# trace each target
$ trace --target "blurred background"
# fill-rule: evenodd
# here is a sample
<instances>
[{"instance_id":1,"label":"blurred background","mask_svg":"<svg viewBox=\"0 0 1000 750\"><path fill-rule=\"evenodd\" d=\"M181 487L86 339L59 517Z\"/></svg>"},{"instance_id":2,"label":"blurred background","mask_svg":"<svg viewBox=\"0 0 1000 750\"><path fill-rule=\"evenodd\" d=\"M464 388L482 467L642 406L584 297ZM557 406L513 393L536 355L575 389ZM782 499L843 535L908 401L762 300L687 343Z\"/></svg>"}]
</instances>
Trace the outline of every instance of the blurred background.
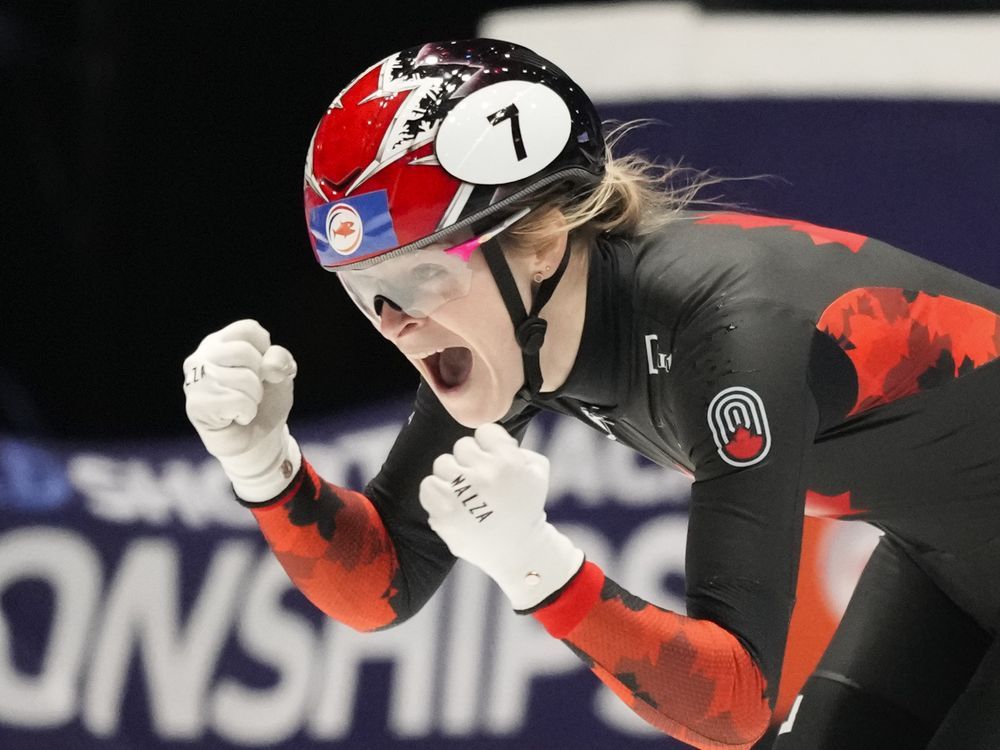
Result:
<instances>
[{"instance_id":1,"label":"blurred background","mask_svg":"<svg viewBox=\"0 0 1000 750\"><path fill-rule=\"evenodd\" d=\"M350 306L332 276L319 270L309 250L301 208L300 183L305 150L315 124L334 95L362 69L396 50L422 41L475 35L484 14L530 4L515 2L364 3L232 1L148 3L102 0L0 3L0 134L3 146L2 302L4 346L0 368L3 426L16 432L75 437L177 435L188 431L181 404L180 363L206 333L238 317L255 316L296 354L301 366L296 415L318 414L413 389L409 366L376 340ZM732 176L772 173L786 181L738 188L735 197L763 210L791 207L798 192L828 187L812 163L789 174L725 115L718 120L691 100L705 96L690 89L681 96L690 105L641 136L663 156ZM1000 8L1000 0L744 3L716 1L696 4L713 19L757 7L766 10L765 25L779 8L817 17L850 9L889 11L950 9L930 22L932 28L966 9ZM970 175L936 147L911 157L906 175L859 176L875 182L882 214L892 214L900 181L927 183L926 195L960 203ZM588 68L624 54L647 70L625 70L617 83L625 89L636 74L674 76L678 45L668 27L638 48L619 32L584 50ZM835 158L861 165L865 125L855 103L814 118L846 151ZM594 4L530 3L561 15L557 42L573 49L573 17ZM765 121L767 110L741 125L793 148L813 145ZM936 61L935 78L964 74L962 61L934 48L933 32L923 53ZM875 51L847 37L831 63L843 67L857 54L894 56L891 42ZM871 204L872 193L832 189L826 202ZM695 69L712 63L709 49L684 48ZM609 117L645 114L644 106L623 111L605 106ZM889 119L888 127L922 127L920 121ZM926 218L954 222L952 213L937 209ZM941 179L953 180L962 189L946 196ZM868 224L850 228L874 233L882 227ZM728 61L735 76L747 61ZM606 24L628 3L604 14ZM977 211L978 225L996 220ZM555 61L583 79L568 61ZM742 110L729 92L725 103Z\"/></svg>"},{"instance_id":2,"label":"blurred background","mask_svg":"<svg viewBox=\"0 0 1000 750\"><path fill-rule=\"evenodd\" d=\"M0 560L0 747L112 747L674 747L630 720L563 647L509 615L481 579L461 567L437 603L401 631L360 638L320 621L273 566L247 514L232 503L215 462L207 459L184 416L181 363L204 335L239 317L256 317L300 362L292 426L327 479L359 486L378 468L415 387L415 373L370 327L311 255L300 205L303 158L314 126L335 94L359 72L393 51L429 40L489 35L521 42L553 60L584 86L608 119L655 118L624 146L736 179L713 193L756 210L870 234L998 286L997 239L1000 209L1000 0L594 3L212 1L163 3L6 1L0 7ZM574 529L577 540L626 585L662 605L681 608L686 481L642 462L573 424L542 420L529 439L554 460L552 515ZM873 540L869 532L828 523L808 527L798 621L784 707L828 637Z\"/></svg>"}]
</instances>

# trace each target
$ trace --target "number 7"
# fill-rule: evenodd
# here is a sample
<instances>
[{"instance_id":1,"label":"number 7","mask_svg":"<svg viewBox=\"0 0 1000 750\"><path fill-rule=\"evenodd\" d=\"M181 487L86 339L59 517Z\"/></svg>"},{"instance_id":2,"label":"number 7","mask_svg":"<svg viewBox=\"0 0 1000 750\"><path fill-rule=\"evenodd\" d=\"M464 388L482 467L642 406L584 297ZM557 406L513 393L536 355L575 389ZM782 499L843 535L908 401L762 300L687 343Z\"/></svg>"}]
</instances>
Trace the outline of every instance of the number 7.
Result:
<instances>
[{"instance_id":1,"label":"number 7","mask_svg":"<svg viewBox=\"0 0 1000 750\"><path fill-rule=\"evenodd\" d=\"M511 133L516 156L518 161L524 160L527 156L522 137L519 120L519 111L515 103L511 104L486 117L492 125L495 126L507 120L511 121Z\"/></svg>"}]
</instances>

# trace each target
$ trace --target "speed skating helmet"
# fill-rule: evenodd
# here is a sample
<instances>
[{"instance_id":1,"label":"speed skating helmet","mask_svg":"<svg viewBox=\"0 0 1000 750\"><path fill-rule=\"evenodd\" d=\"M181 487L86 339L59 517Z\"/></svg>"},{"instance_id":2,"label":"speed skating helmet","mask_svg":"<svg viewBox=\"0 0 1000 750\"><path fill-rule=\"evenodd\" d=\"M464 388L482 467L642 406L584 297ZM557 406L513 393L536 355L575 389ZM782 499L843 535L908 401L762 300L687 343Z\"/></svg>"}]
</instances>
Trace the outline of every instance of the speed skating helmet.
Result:
<instances>
[{"instance_id":1,"label":"speed skating helmet","mask_svg":"<svg viewBox=\"0 0 1000 750\"><path fill-rule=\"evenodd\" d=\"M586 94L560 68L520 45L488 38L425 44L395 53L367 69L332 101L314 133L306 157L304 185L306 219L314 254L323 268L332 271L362 269L442 239L460 229L495 225L511 213L510 206L555 183L566 181L583 190L599 182L604 170L605 145L598 113Z\"/></svg>"}]
</instances>

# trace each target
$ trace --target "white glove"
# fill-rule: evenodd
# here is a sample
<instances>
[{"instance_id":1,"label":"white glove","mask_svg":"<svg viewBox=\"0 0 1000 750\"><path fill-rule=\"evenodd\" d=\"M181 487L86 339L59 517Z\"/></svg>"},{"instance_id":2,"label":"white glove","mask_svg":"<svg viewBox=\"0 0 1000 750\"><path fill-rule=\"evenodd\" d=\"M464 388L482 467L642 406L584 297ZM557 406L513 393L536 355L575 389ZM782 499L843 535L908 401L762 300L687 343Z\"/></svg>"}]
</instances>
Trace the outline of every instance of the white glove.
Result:
<instances>
[{"instance_id":1,"label":"white glove","mask_svg":"<svg viewBox=\"0 0 1000 750\"><path fill-rule=\"evenodd\" d=\"M434 462L433 471L420 485L420 501L429 515L430 526L442 539L454 555L479 567L495 581L509 598L515 610L529 610L566 584L581 567L585 555L546 520L544 505L548 488L549 464L545 457L520 447L504 428L495 424L486 424L477 429L474 437L463 437L456 442L453 453L440 455Z\"/></svg>"},{"instance_id":2,"label":"white glove","mask_svg":"<svg viewBox=\"0 0 1000 750\"><path fill-rule=\"evenodd\" d=\"M184 361L186 412L210 454L218 458L239 497L248 502L263 502L280 494L299 470L301 457L298 445L290 435L286 423L293 402L293 381L298 367L288 349L270 344L270 334L255 320L239 320L205 337L196 350Z\"/></svg>"}]
</instances>

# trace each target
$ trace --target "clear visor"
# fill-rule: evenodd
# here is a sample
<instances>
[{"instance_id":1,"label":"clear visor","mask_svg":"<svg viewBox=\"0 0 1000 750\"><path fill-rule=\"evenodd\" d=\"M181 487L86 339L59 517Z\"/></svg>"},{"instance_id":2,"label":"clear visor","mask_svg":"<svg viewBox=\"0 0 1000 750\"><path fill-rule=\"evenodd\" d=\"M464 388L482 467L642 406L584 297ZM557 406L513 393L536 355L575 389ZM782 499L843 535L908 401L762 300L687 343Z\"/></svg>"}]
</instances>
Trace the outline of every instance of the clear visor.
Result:
<instances>
[{"instance_id":1,"label":"clear visor","mask_svg":"<svg viewBox=\"0 0 1000 750\"><path fill-rule=\"evenodd\" d=\"M382 303L389 303L415 318L425 318L447 302L464 297L469 293L473 272L466 260L441 248L423 248L385 261L366 269L339 271L338 276L353 301L374 322L378 321Z\"/></svg>"},{"instance_id":2,"label":"clear visor","mask_svg":"<svg viewBox=\"0 0 1000 750\"><path fill-rule=\"evenodd\" d=\"M476 249L527 214L530 209L524 209L507 218L504 222L484 233L454 246L437 245L411 251L361 270L339 270L337 274L352 300L374 323L378 324L382 304L391 304L415 319L427 317L447 302L467 296L470 291L473 273L468 261Z\"/></svg>"}]
</instances>

